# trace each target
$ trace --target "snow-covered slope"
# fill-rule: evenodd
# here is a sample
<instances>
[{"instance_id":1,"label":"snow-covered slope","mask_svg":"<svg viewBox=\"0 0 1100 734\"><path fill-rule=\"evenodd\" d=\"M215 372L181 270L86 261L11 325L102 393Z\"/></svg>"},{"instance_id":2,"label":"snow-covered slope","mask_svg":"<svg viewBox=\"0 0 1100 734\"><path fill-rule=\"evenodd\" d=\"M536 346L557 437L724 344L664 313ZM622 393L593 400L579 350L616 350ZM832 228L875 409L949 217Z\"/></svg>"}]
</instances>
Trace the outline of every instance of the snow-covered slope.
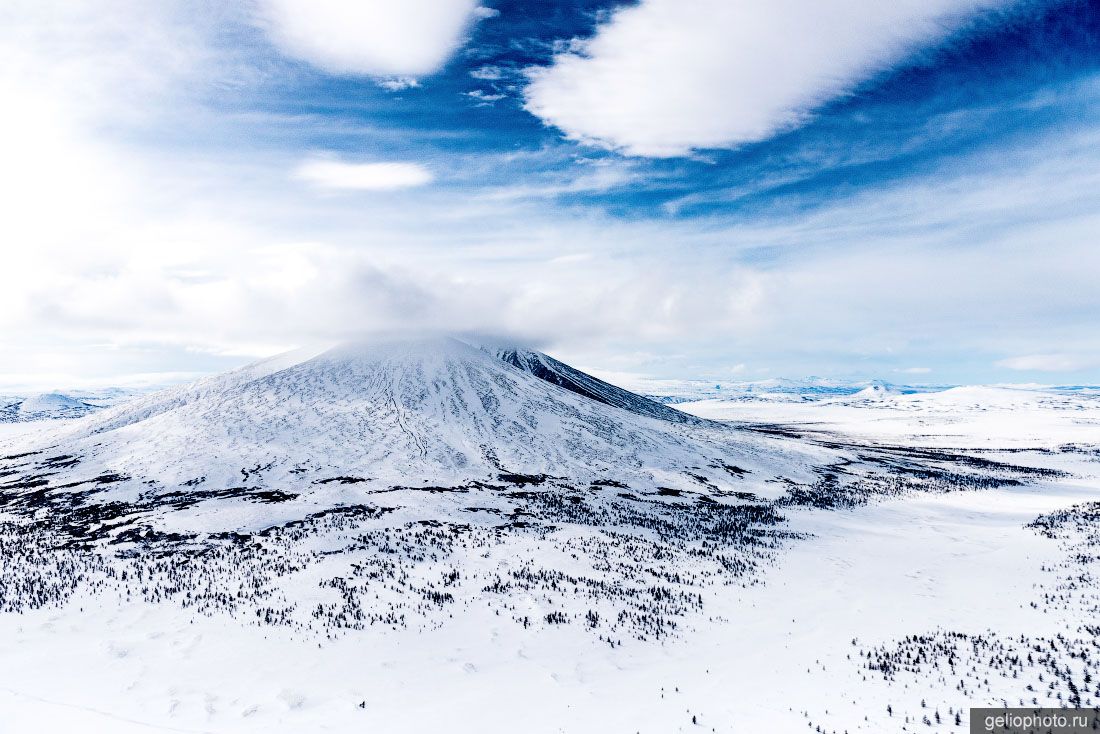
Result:
<instances>
[{"instance_id":1,"label":"snow-covered slope","mask_svg":"<svg viewBox=\"0 0 1100 734\"><path fill-rule=\"evenodd\" d=\"M432 483L446 486L499 480L502 475L547 475L580 485L607 480L638 489L743 488L745 475L807 477L807 452L767 445L763 438L702 421L610 386L538 353L510 350L502 358L451 338L348 344L316 356L286 355L227 374L131 401L49 434L50 450L79 458L79 463L64 469L73 481L107 473L166 488L202 483L205 489L261 485L280 488L307 487L333 477L355 477L396 485Z\"/></svg>"},{"instance_id":2,"label":"snow-covered slope","mask_svg":"<svg viewBox=\"0 0 1100 734\"><path fill-rule=\"evenodd\" d=\"M54 392L37 395L26 399L20 405L20 413L31 416L44 414L73 416L89 412L93 408L82 401L63 394Z\"/></svg>"},{"instance_id":3,"label":"snow-covered slope","mask_svg":"<svg viewBox=\"0 0 1100 734\"><path fill-rule=\"evenodd\" d=\"M687 423L698 423L700 419L610 384L539 352L504 346L493 351L498 358L541 379L602 403L623 409L641 415L669 421Z\"/></svg>"}]
</instances>

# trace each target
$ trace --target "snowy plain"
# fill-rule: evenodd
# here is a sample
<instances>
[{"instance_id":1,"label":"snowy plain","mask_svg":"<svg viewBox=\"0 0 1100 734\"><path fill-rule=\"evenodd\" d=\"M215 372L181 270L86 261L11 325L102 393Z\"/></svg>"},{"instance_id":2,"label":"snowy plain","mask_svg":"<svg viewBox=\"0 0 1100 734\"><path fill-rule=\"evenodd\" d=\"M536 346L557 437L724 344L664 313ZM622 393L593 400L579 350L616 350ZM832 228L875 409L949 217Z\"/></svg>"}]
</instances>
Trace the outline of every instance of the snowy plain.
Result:
<instances>
[{"instance_id":1,"label":"snowy plain","mask_svg":"<svg viewBox=\"0 0 1100 734\"><path fill-rule=\"evenodd\" d=\"M125 403L87 418L0 425L0 455L6 455L4 531L38 549L32 556L5 545L4 609L0 614L0 731L378 732L966 731L968 707L1029 702L1096 702L1097 581L1079 560L1098 540L1090 503L1100 501L1100 400L1090 391L971 387L907 395L860 393L797 402L781 399L685 401L674 407L717 423L670 422L585 398L461 345L432 345L273 364ZM46 588L60 575L72 586L44 604L10 584L34 562ZM66 515L63 546L15 534L50 519L49 512ZM44 474L49 505L30 506L33 477ZM554 430L549 450L532 433L530 417ZM189 486L208 451L233 445L206 463L208 479ZM376 438L366 452L349 443L354 428ZM94 488L95 512L69 494ZM237 573L256 595L218 580ZM176 577L162 569L212 568ZM228 543L210 561L203 547ZM120 581L120 569L150 575ZM356 609L379 617L357 625ZM22 448L45 453L11 460ZM1034 664L1010 662L1031 651ZM271 425L284 439L273 450Z\"/></svg>"},{"instance_id":2,"label":"snowy plain","mask_svg":"<svg viewBox=\"0 0 1100 734\"><path fill-rule=\"evenodd\" d=\"M680 409L703 418L746 422L791 423L880 440L901 441L911 445L977 448L1052 448L1073 442L1100 444L1100 388L1060 388L1032 385L1006 385L1002 386L958 386L932 392L902 392L865 390L850 395L819 400L735 400L715 399L693 400L676 405Z\"/></svg>"}]
</instances>

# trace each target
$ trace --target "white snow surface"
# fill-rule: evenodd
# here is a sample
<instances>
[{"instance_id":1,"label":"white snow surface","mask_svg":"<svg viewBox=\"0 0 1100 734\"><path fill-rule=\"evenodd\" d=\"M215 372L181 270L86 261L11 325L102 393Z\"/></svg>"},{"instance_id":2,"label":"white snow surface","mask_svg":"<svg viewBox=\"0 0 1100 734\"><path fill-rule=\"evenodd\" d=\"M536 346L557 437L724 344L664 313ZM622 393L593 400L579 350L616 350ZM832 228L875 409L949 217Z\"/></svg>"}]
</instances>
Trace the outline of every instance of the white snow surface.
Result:
<instances>
[{"instance_id":1,"label":"white snow surface","mask_svg":"<svg viewBox=\"0 0 1100 734\"><path fill-rule=\"evenodd\" d=\"M75 421L0 424L0 723L0 732L746 732L966 732L970 706L1065 705L1069 670L1087 706L1100 702L1095 676L1085 685L1082 658L1068 653L1095 645L1100 589L1095 573L1100 493L1100 398L1095 391L1001 386L902 394L880 387L808 401L715 399L675 405L707 420L687 423L654 418L569 391L461 341L433 339L349 345L319 355L293 354L128 402ZM927 662L889 677L873 667L920 635ZM1053 647L1059 675L1040 665L1011 670L993 657ZM735 520L738 508L783 515L776 525L753 525L744 536L711 532ZM868 496L836 505L796 500L795 490L828 493L846 486ZM57 547L72 522L93 539ZM32 535L65 511L60 535ZM1080 518L1080 524L1032 524L1042 518ZM741 559L751 565L745 573L720 570ZM287 493L273 501L256 501L260 490ZM655 634L653 616L676 623ZM60 596L36 607L38 590ZM942 639L955 657L935 658ZM380 617L356 625L355 610ZM225 531L247 534L244 540L217 539Z\"/></svg>"},{"instance_id":2,"label":"white snow surface","mask_svg":"<svg viewBox=\"0 0 1100 734\"><path fill-rule=\"evenodd\" d=\"M676 408L704 418L741 423L788 423L811 426L815 429L915 445L982 448L1053 448L1072 443L1100 444L1100 390L1093 388L1064 389L1041 386L961 386L935 392L903 394L884 391L819 401L794 403L779 401L750 403L736 400L712 399L679 403Z\"/></svg>"}]
</instances>

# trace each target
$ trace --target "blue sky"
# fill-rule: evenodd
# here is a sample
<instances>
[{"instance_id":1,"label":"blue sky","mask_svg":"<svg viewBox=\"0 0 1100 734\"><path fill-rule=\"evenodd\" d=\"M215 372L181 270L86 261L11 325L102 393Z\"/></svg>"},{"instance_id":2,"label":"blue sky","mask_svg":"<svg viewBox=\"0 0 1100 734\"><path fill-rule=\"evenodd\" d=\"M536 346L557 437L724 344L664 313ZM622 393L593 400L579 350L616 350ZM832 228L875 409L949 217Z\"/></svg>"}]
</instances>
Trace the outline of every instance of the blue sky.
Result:
<instances>
[{"instance_id":1,"label":"blue sky","mask_svg":"<svg viewBox=\"0 0 1100 734\"><path fill-rule=\"evenodd\" d=\"M586 368L655 376L736 379L814 375L914 382L1100 382L1100 250L1100 4L982 0L778 2L539 2L276 0L85 4L17 0L4 9L0 46L10 60L0 79L10 112L0 129L6 165L0 191L12 214L2 226L8 286L0 297L0 383L10 389L175 379L229 367L288 347L371 332L438 330L504 335L533 344Z\"/></svg>"}]
</instances>

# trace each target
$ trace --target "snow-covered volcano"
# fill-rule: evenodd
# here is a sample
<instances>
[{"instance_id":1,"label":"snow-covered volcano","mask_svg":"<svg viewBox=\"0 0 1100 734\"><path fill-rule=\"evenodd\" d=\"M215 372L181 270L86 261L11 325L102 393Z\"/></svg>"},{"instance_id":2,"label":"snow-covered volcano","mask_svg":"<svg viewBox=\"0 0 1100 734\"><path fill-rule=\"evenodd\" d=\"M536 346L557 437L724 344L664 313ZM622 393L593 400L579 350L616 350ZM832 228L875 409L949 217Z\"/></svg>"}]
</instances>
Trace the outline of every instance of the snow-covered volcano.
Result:
<instances>
[{"instance_id":1,"label":"snow-covered volcano","mask_svg":"<svg viewBox=\"0 0 1100 734\"><path fill-rule=\"evenodd\" d=\"M163 488L203 484L204 489L252 486L299 488L338 477L353 477L396 486L445 485L493 481L509 475L546 475L578 484L608 481L642 490L695 488L744 489L744 475L778 467L796 474L802 462L761 447L763 439L694 418L601 382L539 353L513 349L492 353L448 337L344 345L313 357L289 354L105 410L74 426L47 434L51 450L80 459L67 471L70 482L108 473Z\"/></svg>"}]
</instances>

